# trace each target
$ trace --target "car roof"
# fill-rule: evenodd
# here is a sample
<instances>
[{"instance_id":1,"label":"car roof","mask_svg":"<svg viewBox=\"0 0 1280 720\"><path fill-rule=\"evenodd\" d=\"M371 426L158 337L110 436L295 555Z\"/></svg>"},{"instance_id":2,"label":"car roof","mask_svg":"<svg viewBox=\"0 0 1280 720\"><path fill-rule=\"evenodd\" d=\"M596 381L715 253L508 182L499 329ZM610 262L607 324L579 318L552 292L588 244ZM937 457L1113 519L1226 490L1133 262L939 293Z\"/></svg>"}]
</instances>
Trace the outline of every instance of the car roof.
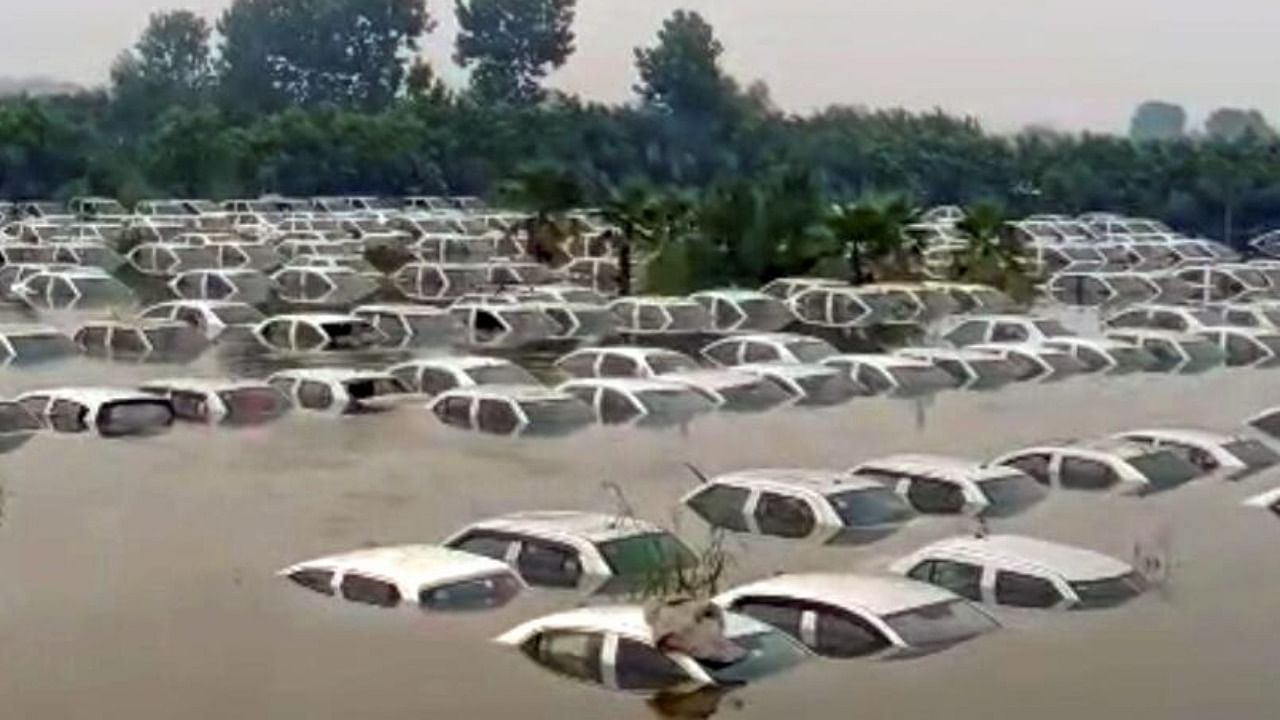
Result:
<instances>
[{"instance_id":1,"label":"car roof","mask_svg":"<svg viewBox=\"0 0 1280 720\"><path fill-rule=\"evenodd\" d=\"M358 314L364 312L376 314L380 313L410 316L447 316L449 313L448 309L408 303L390 303L386 304L371 304L358 306L353 309L353 314Z\"/></svg>"},{"instance_id":2,"label":"car roof","mask_svg":"<svg viewBox=\"0 0 1280 720\"><path fill-rule=\"evenodd\" d=\"M729 288L725 289L715 289L700 291L692 294L688 297L695 299L699 297L715 298L719 298L731 300L754 300L763 299L776 300L773 297L758 290L739 288Z\"/></svg>"},{"instance_id":3,"label":"car roof","mask_svg":"<svg viewBox=\"0 0 1280 720\"><path fill-rule=\"evenodd\" d=\"M784 344L795 342L815 342L826 343L823 339L798 333L774 332L772 333L758 333L736 334L715 341L712 345L731 342L758 342Z\"/></svg>"},{"instance_id":4,"label":"car roof","mask_svg":"<svg viewBox=\"0 0 1280 720\"><path fill-rule=\"evenodd\" d=\"M637 303L637 305L664 306L694 305L701 308L701 305L691 298L684 296L637 295L617 299L608 304L612 307L625 302Z\"/></svg>"},{"instance_id":5,"label":"car roof","mask_svg":"<svg viewBox=\"0 0 1280 720\"><path fill-rule=\"evenodd\" d=\"M1221 433L1191 428L1162 428L1160 429L1139 429L1120 433L1115 437L1134 436L1145 436L1167 441L1195 445L1222 445L1237 441L1239 437Z\"/></svg>"},{"instance_id":6,"label":"car roof","mask_svg":"<svg viewBox=\"0 0 1280 720\"><path fill-rule=\"evenodd\" d=\"M1068 581L1086 581L1118 577L1132 572L1134 568L1120 560L1088 549L1017 535L993 535L985 537L959 536L938 541L917 552L923 554L936 552L960 554L971 558L1033 566L1060 575Z\"/></svg>"},{"instance_id":7,"label":"car roof","mask_svg":"<svg viewBox=\"0 0 1280 720\"><path fill-rule=\"evenodd\" d=\"M1137 349L1135 345L1125 341L1107 337L1058 336L1045 340L1046 344L1059 343L1074 346L1092 347L1111 350L1116 349Z\"/></svg>"},{"instance_id":8,"label":"car roof","mask_svg":"<svg viewBox=\"0 0 1280 720\"><path fill-rule=\"evenodd\" d=\"M65 335L62 331L55 327L46 325L32 324L14 324L10 325L0 325L0 337L15 336L38 335Z\"/></svg>"},{"instance_id":9,"label":"car roof","mask_svg":"<svg viewBox=\"0 0 1280 720\"><path fill-rule=\"evenodd\" d=\"M734 588L720 597L736 598L757 595L788 597L812 601L876 615L881 617L920 607L959 599L956 595L937 586L900 577L838 573L814 573L810 574L784 574Z\"/></svg>"},{"instance_id":10,"label":"car roof","mask_svg":"<svg viewBox=\"0 0 1280 720\"><path fill-rule=\"evenodd\" d=\"M1245 500L1244 505L1250 507L1268 508L1273 504L1280 500L1280 486L1269 491Z\"/></svg>"},{"instance_id":11,"label":"car roof","mask_svg":"<svg viewBox=\"0 0 1280 720\"><path fill-rule=\"evenodd\" d=\"M320 368L299 368L282 370L273 374L270 378L286 378L324 382L333 382L340 383L353 380L372 379L382 379L391 377L388 373L380 370L338 367L324 367Z\"/></svg>"},{"instance_id":12,"label":"car roof","mask_svg":"<svg viewBox=\"0 0 1280 720\"><path fill-rule=\"evenodd\" d=\"M512 361L504 358L475 355L442 355L417 358L398 365L396 367L412 366L417 367L431 367L462 371L487 367L503 367L517 364Z\"/></svg>"},{"instance_id":13,"label":"car roof","mask_svg":"<svg viewBox=\"0 0 1280 720\"><path fill-rule=\"evenodd\" d=\"M637 393L651 391L670 391L693 392L685 384L663 379L659 378L585 378L569 380L557 387L561 390L569 386L578 387L591 387L608 388L630 393Z\"/></svg>"},{"instance_id":14,"label":"car roof","mask_svg":"<svg viewBox=\"0 0 1280 720\"><path fill-rule=\"evenodd\" d=\"M733 485L764 489L803 490L823 494L885 487L881 482L854 476L837 469L799 468L751 468L722 474L712 479L712 483Z\"/></svg>"},{"instance_id":15,"label":"car roof","mask_svg":"<svg viewBox=\"0 0 1280 720\"><path fill-rule=\"evenodd\" d=\"M990 313L986 314L975 314L962 316L961 323L972 321L995 322L1037 322L1041 321L1052 320L1051 318L1035 315L1020 313Z\"/></svg>"},{"instance_id":16,"label":"car roof","mask_svg":"<svg viewBox=\"0 0 1280 720\"><path fill-rule=\"evenodd\" d=\"M461 397L490 398L510 400L517 402L535 402L551 400L561 401L577 399L551 388L539 385L494 384L481 386L453 388L438 395L435 402L437 403L448 397Z\"/></svg>"},{"instance_id":17,"label":"car roof","mask_svg":"<svg viewBox=\"0 0 1280 720\"><path fill-rule=\"evenodd\" d=\"M976 482L998 478L1004 478L1010 475L1010 468L989 466L978 461L959 457L925 454L898 454L866 461L853 469L880 469L951 480L960 480Z\"/></svg>"},{"instance_id":18,"label":"car roof","mask_svg":"<svg viewBox=\"0 0 1280 720\"><path fill-rule=\"evenodd\" d=\"M1108 331L1107 337L1114 339L1118 336L1130 336L1140 339L1164 339L1175 343L1198 342L1207 342L1206 339L1195 333L1187 333L1173 330L1142 328L1122 328Z\"/></svg>"},{"instance_id":19,"label":"car roof","mask_svg":"<svg viewBox=\"0 0 1280 720\"><path fill-rule=\"evenodd\" d=\"M162 307L186 307L213 311L218 309L248 307L253 308L250 304L236 301L214 300L182 299L160 302L145 308L143 312Z\"/></svg>"},{"instance_id":20,"label":"car roof","mask_svg":"<svg viewBox=\"0 0 1280 720\"><path fill-rule=\"evenodd\" d=\"M139 390L130 388L96 387L70 387L38 389L22 393L19 398L35 396L61 397L88 405L99 405L110 402L122 400L156 400L155 396L144 393Z\"/></svg>"},{"instance_id":21,"label":"car roof","mask_svg":"<svg viewBox=\"0 0 1280 720\"><path fill-rule=\"evenodd\" d=\"M964 361L990 360L994 359L989 353L973 350L969 348L910 347L903 347L894 352L906 357L915 357L933 359L953 359Z\"/></svg>"},{"instance_id":22,"label":"car roof","mask_svg":"<svg viewBox=\"0 0 1280 720\"><path fill-rule=\"evenodd\" d=\"M503 562L479 555L433 545L406 545L363 549L301 562L279 571L279 575L287 575L297 570L310 568L352 570L394 581L401 586L426 587L486 575L500 574L514 576L513 570Z\"/></svg>"},{"instance_id":23,"label":"car roof","mask_svg":"<svg viewBox=\"0 0 1280 720\"><path fill-rule=\"evenodd\" d=\"M355 316L336 313L290 313L270 316L261 322L265 323L277 320L287 320L308 322L318 324L345 323L355 323L364 324L368 322Z\"/></svg>"},{"instance_id":24,"label":"car roof","mask_svg":"<svg viewBox=\"0 0 1280 720\"><path fill-rule=\"evenodd\" d=\"M238 389L271 389L265 381L242 379L218 378L162 378L148 381L141 384L140 388L148 388L205 393L213 393Z\"/></svg>"},{"instance_id":25,"label":"car roof","mask_svg":"<svg viewBox=\"0 0 1280 720\"><path fill-rule=\"evenodd\" d=\"M992 353L1004 356L1011 351L1019 351L1037 356L1050 355L1066 355L1064 351L1044 345L1043 343L1022 341L1006 343L995 342L970 345L966 349Z\"/></svg>"},{"instance_id":26,"label":"car roof","mask_svg":"<svg viewBox=\"0 0 1280 720\"><path fill-rule=\"evenodd\" d=\"M804 364L776 362L768 363L750 363L734 366L733 370L767 376L787 378L804 378L822 376L834 377L840 375L841 371L829 366L818 364Z\"/></svg>"},{"instance_id":27,"label":"car roof","mask_svg":"<svg viewBox=\"0 0 1280 720\"><path fill-rule=\"evenodd\" d=\"M557 630L564 631L603 632L613 633L647 643L653 643L652 630L647 620L644 607L639 605L612 605L583 607L542 617L522 624L496 638L496 642L508 645L519 645L538 633ZM773 630L769 626L749 617L728 611L725 615L726 634L731 638Z\"/></svg>"},{"instance_id":28,"label":"car roof","mask_svg":"<svg viewBox=\"0 0 1280 720\"><path fill-rule=\"evenodd\" d=\"M609 354L627 357L636 360L643 360L650 357L663 357L675 355L696 363L696 360L685 354L677 351L663 348L635 346L601 346L603 347L585 348L574 351L561 358L561 360L569 357L583 355L596 355Z\"/></svg>"},{"instance_id":29,"label":"car roof","mask_svg":"<svg viewBox=\"0 0 1280 720\"><path fill-rule=\"evenodd\" d=\"M662 528L646 521L624 516L580 511L524 511L488 518L472 524L465 531L484 530L533 535L549 539L558 538L599 543L658 532L665 532Z\"/></svg>"},{"instance_id":30,"label":"car roof","mask_svg":"<svg viewBox=\"0 0 1280 720\"><path fill-rule=\"evenodd\" d=\"M932 364L925 360L894 354L842 354L823 359L823 364L841 360L883 368L896 368L900 367L915 368L932 368Z\"/></svg>"}]
</instances>

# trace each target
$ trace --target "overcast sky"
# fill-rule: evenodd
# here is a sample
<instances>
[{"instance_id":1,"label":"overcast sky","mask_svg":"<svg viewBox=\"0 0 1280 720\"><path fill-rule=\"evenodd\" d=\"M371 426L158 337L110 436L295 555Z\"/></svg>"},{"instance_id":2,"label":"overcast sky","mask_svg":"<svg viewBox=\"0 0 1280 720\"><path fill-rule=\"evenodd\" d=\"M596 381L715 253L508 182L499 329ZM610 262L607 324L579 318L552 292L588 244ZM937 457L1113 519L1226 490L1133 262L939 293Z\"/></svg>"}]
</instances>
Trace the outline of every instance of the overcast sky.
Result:
<instances>
[{"instance_id":1,"label":"overcast sky","mask_svg":"<svg viewBox=\"0 0 1280 720\"><path fill-rule=\"evenodd\" d=\"M766 80L781 107L801 111L835 103L932 108L976 115L993 128L1012 129L1036 122L1067 129L1123 130L1135 104L1151 97L1183 102L1196 120L1218 105L1256 107L1280 121L1280 86L1273 69L1280 67L1279 4L1273 0L1037 0L1026 2L998 0L579 0L578 52L553 81L557 86L609 101L628 98L633 79L632 47L650 42L662 19L678 6L699 10L713 23L727 48L727 66L745 84L755 78ZM102 82L113 56L134 39L151 11L185 6L213 17L231 0L6 0L0 24L0 75L38 75L89 83ZM428 3L442 23L428 50L439 66L450 56L453 0Z\"/></svg>"}]
</instances>

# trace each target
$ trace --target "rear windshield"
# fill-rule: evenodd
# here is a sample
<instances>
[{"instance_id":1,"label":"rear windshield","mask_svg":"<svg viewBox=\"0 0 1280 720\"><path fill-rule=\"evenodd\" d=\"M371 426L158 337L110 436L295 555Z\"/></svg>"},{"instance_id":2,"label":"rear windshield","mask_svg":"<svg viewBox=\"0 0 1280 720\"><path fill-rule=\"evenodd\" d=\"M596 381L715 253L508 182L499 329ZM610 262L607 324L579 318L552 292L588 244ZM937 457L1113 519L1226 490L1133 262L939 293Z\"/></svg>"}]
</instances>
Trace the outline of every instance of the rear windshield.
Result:
<instances>
[{"instance_id":1,"label":"rear windshield","mask_svg":"<svg viewBox=\"0 0 1280 720\"><path fill-rule=\"evenodd\" d=\"M911 508L894 492L888 488L868 488L827 495L828 500L846 527L860 527L901 523L911 518L914 514Z\"/></svg>"},{"instance_id":2,"label":"rear windshield","mask_svg":"<svg viewBox=\"0 0 1280 720\"><path fill-rule=\"evenodd\" d=\"M839 353L828 343L818 340L788 342L787 347L801 363L816 364Z\"/></svg>"},{"instance_id":3,"label":"rear windshield","mask_svg":"<svg viewBox=\"0 0 1280 720\"><path fill-rule=\"evenodd\" d=\"M684 417L708 412L714 409L714 403L702 396L692 391L680 389L649 390L636 393L637 397L651 415L665 417Z\"/></svg>"},{"instance_id":4,"label":"rear windshield","mask_svg":"<svg viewBox=\"0 0 1280 720\"><path fill-rule=\"evenodd\" d=\"M1266 468L1277 464L1280 460L1280 454L1278 454L1265 444L1256 440L1242 439L1224 445L1223 449L1243 462L1250 468Z\"/></svg>"},{"instance_id":5,"label":"rear windshield","mask_svg":"<svg viewBox=\"0 0 1280 720\"><path fill-rule=\"evenodd\" d=\"M243 388L220 392L219 397L225 405L228 411L223 420L224 424L237 425L251 425L270 421L283 415L292 407L289 399L282 393L270 387L261 388Z\"/></svg>"},{"instance_id":6,"label":"rear windshield","mask_svg":"<svg viewBox=\"0 0 1280 720\"><path fill-rule=\"evenodd\" d=\"M1143 593L1144 582L1135 572L1118 577L1091 581L1071 582L1070 586L1080 599L1075 609L1091 609L1111 607L1121 604Z\"/></svg>"},{"instance_id":7,"label":"rear windshield","mask_svg":"<svg viewBox=\"0 0 1280 720\"><path fill-rule=\"evenodd\" d=\"M1174 452L1168 451L1159 451L1127 459L1128 463L1147 479L1154 490L1162 490L1174 488L1196 478L1200 473L1198 468Z\"/></svg>"},{"instance_id":8,"label":"rear windshield","mask_svg":"<svg viewBox=\"0 0 1280 720\"><path fill-rule=\"evenodd\" d=\"M119 436L150 433L169 427L174 422L174 413L168 401L138 399L112 402L104 405L99 411L97 422L100 433L105 436Z\"/></svg>"},{"instance_id":9,"label":"rear windshield","mask_svg":"<svg viewBox=\"0 0 1280 720\"><path fill-rule=\"evenodd\" d=\"M556 400L548 400L532 402L522 402L521 407L527 416L532 427L544 429L569 429L594 422L594 414L590 408L576 399L565 398Z\"/></svg>"},{"instance_id":10,"label":"rear windshield","mask_svg":"<svg viewBox=\"0 0 1280 720\"><path fill-rule=\"evenodd\" d=\"M486 610L503 606L519 594L521 587L520 582L508 572L501 572L489 576L479 577L442 586L422 589L419 595L419 603L423 608L438 611L469 611Z\"/></svg>"},{"instance_id":11,"label":"rear windshield","mask_svg":"<svg viewBox=\"0 0 1280 720\"><path fill-rule=\"evenodd\" d=\"M620 576L643 576L678 567L690 567L697 562L693 554L676 536L663 532L655 532L602 543L597 546L613 574Z\"/></svg>"},{"instance_id":12,"label":"rear windshield","mask_svg":"<svg viewBox=\"0 0 1280 720\"><path fill-rule=\"evenodd\" d=\"M479 367L467 371L467 375L478 385L505 385L538 384L537 380L525 369L515 364L503 364Z\"/></svg>"},{"instance_id":13,"label":"rear windshield","mask_svg":"<svg viewBox=\"0 0 1280 720\"><path fill-rule=\"evenodd\" d=\"M903 640L909 647L923 647L953 644L992 631L998 627L998 623L966 600L956 599L920 607L885 616L884 620Z\"/></svg>"},{"instance_id":14,"label":"rear windshield","mask_svg":"<svg viewBox=\"0 0 1280 720\"><path fill-rule=\"evenodd\" d=\"M1046 497L1046 489L1030 477L1020 474L1015 474L982 481L979 485L980 490L990 503L989 514L998 514L1020 510L1039 502Z\"/></svg>"},{"instance_id":15,"label":"rear windshield","mask_svg":"<svg viewBox=\"0 0 1280 720\"><path fill-rule=\"evenodd\" d=\"M790 399L788 392L772 382L762 380L726 388L717 388L718 393L725 399L724 408L731 410L762 410L771 408Z\"/></svg>"}]
</instances>

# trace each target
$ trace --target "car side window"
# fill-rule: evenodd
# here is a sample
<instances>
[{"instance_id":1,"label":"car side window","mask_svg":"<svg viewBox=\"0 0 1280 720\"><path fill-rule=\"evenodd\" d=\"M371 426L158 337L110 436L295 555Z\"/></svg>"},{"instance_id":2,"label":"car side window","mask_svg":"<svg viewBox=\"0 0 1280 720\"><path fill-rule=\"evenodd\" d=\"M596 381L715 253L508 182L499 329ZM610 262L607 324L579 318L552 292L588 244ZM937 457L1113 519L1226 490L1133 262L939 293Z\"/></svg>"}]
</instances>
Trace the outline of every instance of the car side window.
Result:
<instances>
[{"instance_id":1,"label":"car side window","mask_svg":"<svg viewBox=\"0 0 1280 720\"><path fill-rule=\"evenodd\" d=\"M506 562L507 553L514 540L507 537L480 531L475 531L467 534L450 545L452 548Z\"/></svg>"},{"instance_id":2,"label":"car side window","mask_svg":"<svg viewBox=\"0 0 1280 720\"><path fill-rule=\"evenodd\" d=\"M289 579L299 585L315 592L331 596L335 594L332 585L334 573L329 570L314 568L305 568L294 571L288 575Z\"/></svg>"},{"instance_id":3,"label":"car side window","mask_svg":"<svg viewBox=\"0 0 1280 720\"><path fill-rule=\"evenodd\" d=\"M580 378L590 377L594 375L596 357L590 353L585 353L572 356L565 359L558 364L559 369L571 377Z\"/></svg>"},{"instance_id":4,"label":"car side window","mask_svg":"<svg viewBox=\"0 0 1280 720\"><path fill-rule=\"evenodd\" d=\"M271 322L264 326L262 333L264 341L275 348L284 349L289 349L291 346L291 323L288 321L281 320Z\"/></svg>"},{"instance_id":5,"label":"car side window","mask_svg":"<svg viewBox=\"0 0 1280 720\"><path fill-rule=\"evenodd\" d=\"M872 392L877 394L891 391L895 387L893 382L886 372L878 368L867 366L862 366L854 379L866 387Z\"/></svg>"},{"instance_id":6,"label":"car side window","mask_svg":"<svg viewBox=\"0 0 1280 720\"><path fill-rule=\"evenodd\" d=\"M1119 479L1113 469L1107 464L1097 461L1083 458L1071 457L1065 457L1062 463L1060 475L1062 487L1070 489L1085 490L1100 490L1108 488L1117 483Z\"/></svg>"},{"instance_id":7,"label":"car side window","mask_svg":"<svg viewBox=\"0 0 1280 720\"><path fill-rule=\"evenodd\" d=\"M909 502L919 511L928 514L951 514L958 513L964 508L965 502L963 490L956 484L928 478L913 478L910 482L907 493Z\"/></svg>"},{"instance_id":8,"label":"car side window","mask_svg":"<svg viewBox=\"0 0 1280 720\"><path fill-rule=\"evenodd\" d=\"M996 323L992 331L991 338L993 342L1017 342L1029 340L1029 334L1025 327L1012 323Z\"/></svg>"},{"instance_id":9,"label":"car side window","mask_svg":"<svg viewBox=\"0 0 1280 720\"><path fill-rule=\"evenodd\" d=\"M1187 323L1183 317L1175 313L1164 311L1160 311L1153 314L1151 325L1156 328L1169 330L1182 331L1187 330Z\"/></svg>"},{"instance_id":10,"label":"car side window","mask_svg":"<svg viewBox=\"0 0 1280 720\"><path fill-rule=\"evenodd\" d=\"M1227 334L1226 339L1226 345L1225 349L1232 364L1237 365L1246 365L1256 363L1264 357L1264 350L1256 343L1250 339L1234 334Z\"/></svg>"},{"instance_id":11,"label":"car side window","mask_svg":"<svg viewBox=\"0 0 1280 720\"><path fill-rule=\"evenodd\" d=\"M964 383L970 381L970 375L965 365L957 360L942 359L935 362L936 366L948 374L956 383Z\"/></svg>"},{"instance_id":12,"label":"car side window","mask_svg":"<svg viewBox=\"0 0 1280 720\"><path fill-rule=\"evenodd\" d=\"M774 347L763 343L751 342L746 344L745 351L743 355L744 362L749 363L760 363L775 362L780 360L780 355Z\"/></svg>"},{"instance_id":13,"label":"car side window","mask_svg":"<svg viewBox=\"0 0 1280 720\"><path fill-rule=\"evenodd\" d=\"M690 679L689 675L670 659L652 647L624 638L619 638L614 664L616 681L619 689L631 691L656 691L686 682Z\"/></svg>"},{"instance_id":14,"label":"car side window","mask_svg":"<svg viewBox=\"0 0 1280 720\"><path fill-rule=\"evenodd\" d=\"M82 348L88 350L100 350L104 349L106 345L107 331L106 327L95 326L81 328L75 335L75 341Z\"/></svg>"},{"instance_id":15,"label":"car side window","mask_svg":"<svg viewBox=\"0 0 1280 720\"><path fill-rule=\"evenodd\" d=\"M958 346L964 346L976 344L983 342L985 338L985 334L986 324L980 321L968 321L960 325L947 334L947 340Z\"/></svg>"},{"instance_id":16,"label":"car side window","mask_svg":"<svg viewBox=\"0 0 1280 720\"><path fill-rule=\"evenodd\" d=\"M1030 476L1038 482L1044 485L1051 484L1050 472L1051 458L1048 454L1036 453L1017 457L1001 464L1015 468Z\"/></svg>"},{"instance_id":17,"label":"car side window","mask_svg":"<svg viewBox=\"0 0 1280 720\"><path fill-rule=\"evenodd\" d=\"M636 317L636 328L642 330L655 331L663 329L667 324L667 317L662 308L650 305L644 305L640 307Z\"/></svg>"},{"instance_id":18,"label":"car side window","mask_svg":"<svg viewBox=\"0 0 1280 720\"><path fill-rule=\"evenodd\" d=\"M598 683L602 683L601 666L602 636L598 634L567 631L549 631L538 635L526 643L522 650L533 660L541 666L558 674L577 680Z\"/></svg>"},{"instance_id":19,"label":"car side window","mask_svg":"<svg viewBox=\"0 0 1280 720\"><path fill-rule=\"evenodd\" d=\"M147 352L149 348L148 344L142 332L134 328L117 327L113 330L110 343L112 351L116 353L133 354L139 354Z\"/></svg>"},{"instance_id":20,"label":"car side window","mask_svg":"<svg viewBox=\"0 0 1280 720\"><path fill-rule=\"evenodd\" d=\"M296 381L290 378L272 378L267 381L270 386L283 394L290 399L294 397L293 393Z\"/></svg>"},{"instance_id":21,"label":"car side window","mask_svg":"<svg viewBox=\"0 0 1280 720\"><path fill-rule=\"evenodd\" d=\"M74 287L70 281L65 278L57 278L51 284L49 294L49 301L51 306L56 307L68 306L76 300L78 295Z\"/></svg>"},{"instance_id":22,"label":"car side window","mask_svg":"<svg viewBox=\"0 0 1280 720\"><path fill-rule=\"evenodd\" d=\"M620 424L628 422L640 414L640 411L626 394L611 388L604 388L601 395L600 412L602 422L606 424Z\"/></svg>"},{"instance_id":23,"label":"car side window","mask_svg":"<svg viewBox=\"0 0 1280 720\"><path fill-rule=\"evenodd\" d=\"M451 397L445 399L435 407L435 412L438 417L447 424L458 427L471 428L471 413L472 399L465 397Z\"/></svg>"},{"instance_id":24,"label":"car side window","mask_svg":"<svg viewBox=\"0 0 1280 720\"><path fill-rule=\"evenodd\" d=\"M599 366L599 374L603 377L609 377L628 378L638 376L639 365L631 358L619 355L607 354L602 359Z\"/></svg>"},{"instance_id":25,"label":"car side window","mask_svg":"<svg viewBox=\"0 0 1280 720\"><path fill-rule=\"evenodd\" d=\"M297 350L317 350L323 347L327 341L326 336L318 329L307 323L297 323L294 341Z\"/></svg>"},{"instance_id":26,"label":"car side window","mask_svg":"<svg viewBox=\"0 0 1280 720\"><path fill-rule=\"evenodd\" d=\"M744 598L734 603L733 607L734 611L746 615L786 633L796 639L801 639L801 630L803 610L799 605L782 601L778 601L767 598Z\"/></svg>"},{"instance_id":27,"label":"car side window","mask_svg":"<svg viewBox=\"0 0 1280 720\"><path fill-rule=\"evenodd\" d=\"M748 532L748 527L745 519L744 508L750 496L750 490L723 485L710 485L689 499L687 503L701 518L713 526L739 532Z\"/></svg>"},{"instance_id":28,"label":"car side window","mask_svg":"<svg viewBox=\"0 0 1280 720\"><path fill-rule=\"evenodd\" d=\"M1063 599L1051 581L1045 579L1007 571L1001 571L996 574L995 595L997 604L1026 608L1048 608L1056 605Z\"/></svg>"},{"instance_id":29,"label":"car side window","mask_svg":"<svg viewBox=\"0 0 1280 720\"><path fill-rule=\"evenodd\" d=\"M1107 323L1113 327L1124 328L1138 328L1146 325L1146 312L1138 310L1134 310L1121 313L1111 318Z\"/></svg>"},{"instance_id":30,"label":"car side window","mask_svg":"<svg viewBox=\"0 0 1280 720\"><path fill-rule=\"evenodd\" d=\"M49 409L48 414L50 425L56 431L66 433L78 433L88 431L87 419L88 409L76 402L60 399L55 399Z\"/></svg>"},{"instance_id":31,"label":"car side window","mask_svg":"<svg viewBox=\"0 0 1280 720\"><path fill-rule=\"evenodd\" d=\"M303 381L300 385L297 393L300 407L311 410L328 410L333 404L335 399L331 390L327 384L313 381Z\"/></svg>"},{"instance_id":32,"label":"car side window","mask_svg":"<svg viewBox=\"0 0 1280 720\"><path fill-rule=\"evenodd\" d=\"M981 580L983 571L981 566L955 561L938 559L925 561L919 564L908 573L909 577L941 587L972 601L982 601Z\"/></svg>"},{"instance_id":33,"label":"car side window","mask_svg":"<svg viewBox=\"0 0 1280 720\"><path fill-rule=\"evenodd\" d=\"M731 303L722 299L718 299L714 301L714 314L717 327L723 329L730 329L735 327L739 323L746 318L745 314Z\"/></svg>"},{"instance_id":34,"label":"car side window","mask_svg":"<svg viewBox=\"0 0 1280 720\"><path fill-rule=\"evenodd\" d=\"M1101 353L1091 348L1084 346L1078 346L1076 353L1076 357L1091 371L1096 371L1108 367L1110 364L1107 358Z\"/></svg>"},{"instance_id":35,"label":"car side window","mask_svg":"<svg viewBox=\"0 0 1280 720\"><path fill-rule=\"evenodd\" d=\"M823 608L815 611L816 617L816 652L824 657L841 658L854 658L869 655L889 647L890 642L883 634L863 619L852 614L832 609Z\"/></svg>"},{"instance_id":36,"label":"car side window","mask_svg":"<svg viewBox=\"0 0 1280 720\"><path fill-rule=\"evenodd\" d=\"M401 602L401 594L396 586L385 581L350 572L346 572L340 583L340 592L343 598L350 601L381 607L394 607Z\"/></svg>"},{"instance_id":37,"label":"car side window","mask_svg":"<svg viewBox=\"0 0 1280 720\"><path fill-rule=\"evenodd\" d=\"M802 499L767 492L762 494L755 511L755 518L761 533L785 538L804 538L812 534L816 526L816 516L807 502Z\"/></svg>"},{"instance_id":38,"label":"car side window","mask_svg":"<svg viewBox=\"0 0 1280 720\"><path fill-rule=\"evenodd\" d=\"M517 561L517 568L525 581L532 585L549 587L572 588L576 587L581 578L583 571L577 552L568 547L542 541L526 539L522 541L521 549Z\"/></svg>"},{"instance_id":39,"label":"car side window","mask_svg":"<svg viewBox=\"0 0 1280 720\"><path fill-rule=\"evenodd\" d=\"M725 366L732 366L738 364L738 351L740 347L740 342L722 342L706 349L704 353L707 357L718 364Z\"/></svg>"},{"instance_id":40,"label":"car side window","mask_svg":"<svg viewBox=\"0 0 1280 720\"><path fill-rule=\"evenodd\" d=\"M1258 327L1260 324L1254 313L1246 311L1236 310L1230 310L1225 313L1225 321L1230 325L1242 327Z\"/></svg>"},{"instance_id":41,"label":"car side window","mask_svg":"<svg viewBox=\"0 0 1280 720\"><path fill-rule=\"evenodd\" d=\"M480 399L477 417L479 429L486 432L502 434L508 434L515 431L519 425L519 419L511 405L508 401L489 398Z\"/></svg>"}]
</instances>

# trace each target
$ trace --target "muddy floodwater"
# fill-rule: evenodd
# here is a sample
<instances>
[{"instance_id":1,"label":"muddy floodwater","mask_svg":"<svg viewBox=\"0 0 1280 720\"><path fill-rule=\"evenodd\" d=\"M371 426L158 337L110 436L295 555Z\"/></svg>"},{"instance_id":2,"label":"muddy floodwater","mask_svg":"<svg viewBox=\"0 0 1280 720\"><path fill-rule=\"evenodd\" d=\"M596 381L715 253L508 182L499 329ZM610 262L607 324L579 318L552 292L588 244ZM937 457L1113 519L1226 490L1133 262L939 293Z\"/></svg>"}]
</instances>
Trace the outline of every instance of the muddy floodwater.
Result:
<instances>
[{"instance_id":1,"label":"muddy floodwater","mask_svg":"<svg viewBox=\"0 0 1280 720\"><path fill-rule=\"evenodd\" d=\"M181 426L165 437L120 441L45 435L0 460L0 717L18 720L221 720L489 718L653 718L661 711L642 699L573 684L490 642L493 636L523 620L579 602L574 596L536 590L493 614L437 615L356 606L304 591L272 574L291 562L371 544L430 542L486 515L526 509L616 510L619 503L603 483L616 483L637 515L665 524L697 547L708 535L698 520L673 512L679 497L695 484L683 462L712 473L752 466L846 466L894 451L931 451L983 457L1042 440L1093 436L1153 424L1232 429L1254 411L1280 402L1280 374L1223 370L1196 377L1081 378L1055 385L1011 387L994 394L948 393L928 402L861 400L830 410L785 410L757 416L705 418L686 428L663 431L596 429L558 440L506 440L465 434L440 425L424 411L345 419L292 416L269 428L237 431ZM1241 499L1280 484L1280 472L1234 484L1201 482L1145 500L1059 494L1026 515L993 523L994 530L1035 534L1130 558L1135 543L1171 545L1172 574L1164 588L1117 610L1067 614L998 613L1006 629L935 656L901 662L817 661L722 698L718 717L775 720L798 718L1266 719L1280 717L1280 518L1240 507ZM868 547L820 547L768 540L731 540L733 580L754 579L779 571L875 569L925 542L969 529L965 521L933 518ZM4 373L0 396L48 385L126 383L161 375L214 373L214 368L131 367L80 361L53 369Z\"/></svg>"}]
</instances>

